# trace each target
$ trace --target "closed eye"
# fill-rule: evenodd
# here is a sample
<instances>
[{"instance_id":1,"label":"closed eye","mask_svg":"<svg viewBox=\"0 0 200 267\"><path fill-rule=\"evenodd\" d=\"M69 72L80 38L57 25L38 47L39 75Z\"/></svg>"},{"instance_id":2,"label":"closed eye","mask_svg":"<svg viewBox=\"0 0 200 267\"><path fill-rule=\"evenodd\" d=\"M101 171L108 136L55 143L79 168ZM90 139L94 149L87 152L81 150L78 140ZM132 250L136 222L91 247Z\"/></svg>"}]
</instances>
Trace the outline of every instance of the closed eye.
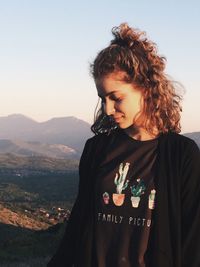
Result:
<instances>
[{"instance_id":1,"label":"closed eye","mask_svg":"<svg viewBox=\"0 0 200 267\"><path fill-rule=\"evenodd\" d=\"M110 100L114 101L115 102L119 103L124 99L121 97L117 97L113 95L109 96ZM103 97L99 96L101 100L101 103L104 104L106 103L106 99Z\"/></svg>"},{"instance_id":2,"label":"closed eye","mask_svg":"<svg viewBox=\"0 0 200 267\"><path fill-rule=\"evenodd\" d=\"M121 102L122 100L122 98L121 97L117 97L119 98L112 96L114 97L110 98L116 102Z\"/></svg>"}]
</instances>

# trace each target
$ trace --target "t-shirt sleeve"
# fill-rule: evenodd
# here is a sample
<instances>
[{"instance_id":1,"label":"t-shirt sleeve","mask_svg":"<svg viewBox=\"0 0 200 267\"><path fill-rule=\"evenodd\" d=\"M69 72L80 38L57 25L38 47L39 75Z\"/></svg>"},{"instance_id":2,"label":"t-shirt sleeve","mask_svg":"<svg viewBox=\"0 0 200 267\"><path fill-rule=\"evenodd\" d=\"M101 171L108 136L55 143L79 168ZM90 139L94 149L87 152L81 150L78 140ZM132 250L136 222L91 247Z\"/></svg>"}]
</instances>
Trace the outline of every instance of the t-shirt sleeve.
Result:
<instances>
[{"instance_id":1,"label":"t-shirt sleeve","mask_svg":"<svg viewBox=\"0 0 200 267\"><path fill-rule=\"evenodd\" d=\"M181 197L182 209L181 211L182 217L182 266L187 266L196 267L200 266L200 204L200 152L198 147L194 141L191 141L185 151L184 155L184 159L182 167L182 192Z\"/></svg>"}]
</instances>

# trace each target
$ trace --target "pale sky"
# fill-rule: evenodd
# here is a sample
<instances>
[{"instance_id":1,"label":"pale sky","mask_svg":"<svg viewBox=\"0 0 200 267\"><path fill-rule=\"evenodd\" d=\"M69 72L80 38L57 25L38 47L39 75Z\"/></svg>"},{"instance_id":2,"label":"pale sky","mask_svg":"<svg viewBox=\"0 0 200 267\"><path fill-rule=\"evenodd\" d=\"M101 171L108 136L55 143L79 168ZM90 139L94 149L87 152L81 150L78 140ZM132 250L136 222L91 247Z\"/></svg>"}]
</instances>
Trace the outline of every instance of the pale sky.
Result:
<instances>
[{"instance_id":1,"label":"pale sky","mask_svg":"<svg viewBox=\"0 0 200 267\"><path fill-rule=\"evenodd\" d=\"M200 5L198 0L180 0L174 1L142 0L138 1L128 0L75 1L59 0L0 0L0 87L1 91L0 104L0 117L15 113L20 113L39 121L44 121L54 117L74 116L89 122L93 122L93 114L98 99L94 84L89 74L89 64L94 58L99 50L108 45L112 37L111 28L123 22L128 22L130 26L146 31L149 38L157 43L159 53L167 58L167 72L173 79L182 83L186 91L184 97L182 119L182 133L194 131L200 131L200 76L199 72L200 52L200 18L199 14Z\"/></svg>"}]
</instances>

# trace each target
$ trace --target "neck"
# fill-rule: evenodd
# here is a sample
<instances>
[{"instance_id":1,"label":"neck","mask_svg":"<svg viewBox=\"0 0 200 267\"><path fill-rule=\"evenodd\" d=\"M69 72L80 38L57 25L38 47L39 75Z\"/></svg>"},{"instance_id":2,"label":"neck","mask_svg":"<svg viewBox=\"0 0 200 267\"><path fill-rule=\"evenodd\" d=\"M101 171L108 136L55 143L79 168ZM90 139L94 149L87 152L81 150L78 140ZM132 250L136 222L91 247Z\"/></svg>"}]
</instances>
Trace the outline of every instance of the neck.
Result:
<instances>
[{"instance_id":1,"label":"neck","mask_svg":"<svg viewBox=\"0 0 200 267\"><path fill-rule=\"evenodd\" d=\"M145 141L153 139L155 139L158 135L159 134L158 131L154 131L154 133L150 133L144 129L142 128L131 127L124 129L124 130L128 136L129 135L132 138L136 140Z\"/></svg>"}]
</instances>

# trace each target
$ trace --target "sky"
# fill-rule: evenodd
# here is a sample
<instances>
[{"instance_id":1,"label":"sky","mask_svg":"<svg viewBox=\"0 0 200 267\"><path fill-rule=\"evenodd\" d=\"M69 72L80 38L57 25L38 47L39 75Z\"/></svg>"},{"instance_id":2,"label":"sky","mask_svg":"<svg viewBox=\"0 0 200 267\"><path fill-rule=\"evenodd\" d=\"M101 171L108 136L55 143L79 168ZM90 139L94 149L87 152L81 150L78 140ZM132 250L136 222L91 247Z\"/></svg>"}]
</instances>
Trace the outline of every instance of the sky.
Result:
<instances>
[{"instance_id":1,"label":"sky","mask_svg":"<svg viewBox=\"0 0 200 267\"><path fill-rule=\"evenodd\" d=\"M182 133L200 131L200 75L199 71L200 53L200 18L199 14L200 4L198 0L179 0L173 1L149 0L110 0L92 1L86 0L82 1L52 0L0 0L0 88L1 92L0 103L0 117L12 114L23 114L39 122L45 121L54 117L74 116L90 123L93 122L94 112L98 99L95 85L89 73L89 65L100 50L107 46L112 38L111 29L123 22L127 22L132 27L145 31L148 38L157 43L159 54L167 57L167 64L166 73L184 86L185 90L183 101L182 124Z\"/></svg>"}]
</instances>

